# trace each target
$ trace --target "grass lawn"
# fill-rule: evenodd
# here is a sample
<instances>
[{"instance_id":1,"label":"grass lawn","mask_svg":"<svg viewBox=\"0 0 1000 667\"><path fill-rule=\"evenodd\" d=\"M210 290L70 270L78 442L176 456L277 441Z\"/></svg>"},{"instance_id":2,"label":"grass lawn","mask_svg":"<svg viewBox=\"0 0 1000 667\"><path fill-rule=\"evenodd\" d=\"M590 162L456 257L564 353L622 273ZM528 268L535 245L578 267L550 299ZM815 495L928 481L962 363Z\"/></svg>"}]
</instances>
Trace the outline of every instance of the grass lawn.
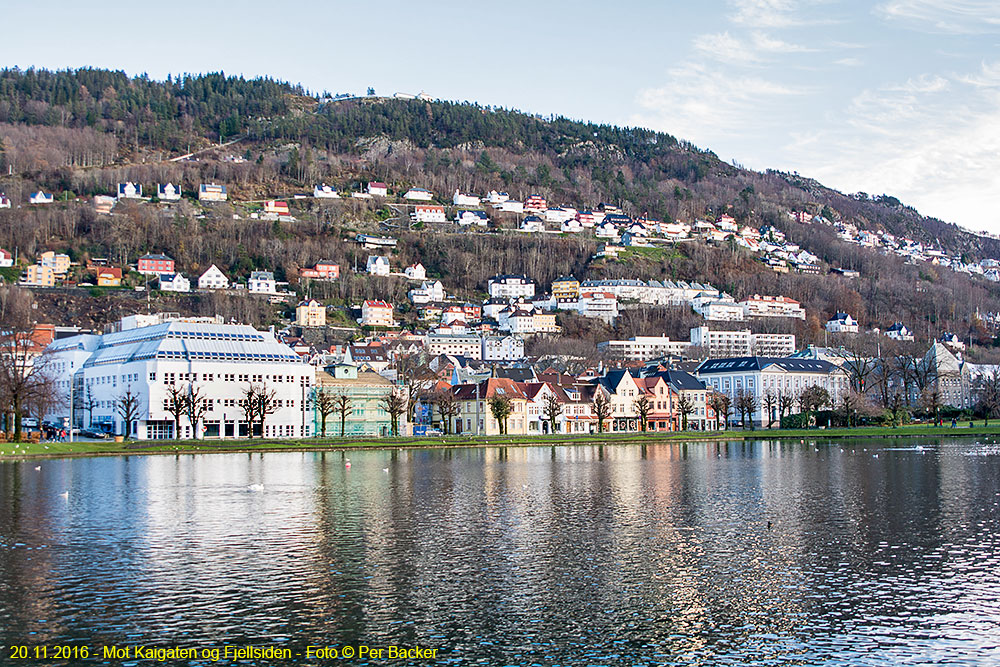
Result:
<instances>
[{"instance_id":1,"label":"grass lawn","mask_svg":"<svg viewBox=\"0 0 1000 667\"><path fill-rule=\"evenodd\" d=\"M692 442L722 440L862 438L895 438L1000 435L1000 421L997 426L970 428L966 426L958 428L915 425L896 428L876 427L801 430L796 429L665 432L661 433L616 433L569 435L452 436L344 439L338 438L313 438L302 440L271 440L253 439L157 441L47 443L0 443L0 460L40 457L151 454L248 452L259 451L317 451L339 449L416 447L524 446L617 444L648 444L683 441Z\"/></svg>"}]
</instances>

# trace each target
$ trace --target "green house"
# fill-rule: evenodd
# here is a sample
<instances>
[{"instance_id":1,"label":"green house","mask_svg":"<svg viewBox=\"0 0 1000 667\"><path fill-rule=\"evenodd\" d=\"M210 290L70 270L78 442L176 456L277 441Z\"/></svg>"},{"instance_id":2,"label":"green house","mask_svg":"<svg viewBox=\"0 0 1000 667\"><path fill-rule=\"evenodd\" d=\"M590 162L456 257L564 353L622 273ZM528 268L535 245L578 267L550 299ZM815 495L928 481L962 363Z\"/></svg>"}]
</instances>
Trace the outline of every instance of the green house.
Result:
<instances>
[{"instance_id":1,"label":"green house","mask_svg":"<svg viewBox=\"0 0 1000 667\"><path fill-rule=\"evenodd\" d=\"M344 363L327 367L324 371L317 372L313 399L315 428L313 432L318 435L323 433L322 417L317 400L320 393L337 397L346 396L349 401L344 419L344 436L388 436L391 431L390 415L379 405L383 398L392 392L393 386L391 382L375 372L360 370L358 366ZM334 407L332 413L326 416L326 435L331 436L341 436L341 414L340 407Z\"/></svg>"}]
</instances>

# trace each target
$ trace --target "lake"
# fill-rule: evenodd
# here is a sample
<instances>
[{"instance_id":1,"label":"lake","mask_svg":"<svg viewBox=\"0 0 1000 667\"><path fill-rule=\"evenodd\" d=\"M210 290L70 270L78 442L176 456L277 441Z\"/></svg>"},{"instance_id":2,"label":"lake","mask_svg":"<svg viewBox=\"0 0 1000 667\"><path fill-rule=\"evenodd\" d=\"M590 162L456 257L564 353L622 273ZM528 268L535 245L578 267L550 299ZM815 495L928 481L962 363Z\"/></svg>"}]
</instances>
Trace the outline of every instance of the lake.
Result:
<instances>
[{"instance_id":1,"label":"lake","mask_svg":"<svg viewBox=\"0 0 1000 667\"><path fill-rule=\"evenodd\" d=\"M392 661L355 655L348 660L305 659L305 646L437 648L436 658L406 664L573 665L797 665L1000 664L1000 445L990 438L724 443L372 451L117 457L0 463L0 642L50 652L36 664L156 664L145 659L103 659L101 647L283 647L294 653L287 662L251 657L239 664L380 664ZM51 659L58 644L90 648L85 661ZM201 656L172 664L214 664ZM12 649L4 647L0 663L10 662Z\"/></svg>"}]
</instances>

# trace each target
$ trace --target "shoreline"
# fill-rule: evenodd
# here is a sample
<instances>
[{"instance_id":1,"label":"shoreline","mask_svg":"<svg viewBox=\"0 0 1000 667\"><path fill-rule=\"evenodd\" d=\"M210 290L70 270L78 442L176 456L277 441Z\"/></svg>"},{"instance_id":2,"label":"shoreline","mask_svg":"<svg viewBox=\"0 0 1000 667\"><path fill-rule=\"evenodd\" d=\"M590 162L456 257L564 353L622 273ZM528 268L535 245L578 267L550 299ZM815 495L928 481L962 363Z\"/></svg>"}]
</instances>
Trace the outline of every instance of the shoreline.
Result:
<instances>
[{"instance_id":1,"label":"shoreline","mask_svg":"<svg viewBox=\"0 0 1000 667\"><path fill-rule=\"evenodd\" d=\"M891 439L925 437L965 437L1000 436L1000 424L991 427L959 428L926 426L884 427L868 427L796 430L782 429L624 433L561 435L459 436L342 439L335 438L286 441L274 440L230 440L135 441L120 443L102 441L84 442L0 443L0 462L42 459L153 455L315 452L373 450L508 447L554 447L608 445L634 445L674 443L705 443L723 441L848 439L853 438Z\"/></svg>"}]
</instances>

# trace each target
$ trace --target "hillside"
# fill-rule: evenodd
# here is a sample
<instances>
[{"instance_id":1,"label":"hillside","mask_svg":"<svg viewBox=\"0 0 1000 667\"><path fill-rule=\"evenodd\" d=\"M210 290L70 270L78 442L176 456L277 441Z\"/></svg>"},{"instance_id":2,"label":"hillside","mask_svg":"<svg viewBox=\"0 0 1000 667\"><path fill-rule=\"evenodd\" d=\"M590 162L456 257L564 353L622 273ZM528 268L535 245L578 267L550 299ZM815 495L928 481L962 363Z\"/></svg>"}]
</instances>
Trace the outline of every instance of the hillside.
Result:
<instances>
[{"instance_id":1,"label":"hillside","mask_svg":"<svg viewBox=\"0 0 1000 667\"><path fill-rule=\"evenodd\" d=\"M147 251L168 252L190 276L216 263L238 278L263 267L298 287L298 270L320 259L363 265L368 252L346 241L359 232L393 233L401 238L394 266L419 261L459 296L481 296L487 276L499 271L525 272L544 284L563 272L581 276L703 280L738 295L779 292L808 303L814 318L799 334L815 340L819 317L850 308L869 326L906 318L916 330L934 336L946 327L964 334L978 326L973 313L1000 311L1000 295L994 284L939 268L920 267L839 241L829 226L790 223L789 211L802 211L862 229L908 237L970 261L1000 256L1000 240L974 235L954 225L922 216L890 196L844 195L798 174L748 171L721 161L713 154L663 133L554 118L542 119L514 111L462 103L374 98L336 100L267 78L249 80L216 74L156 81L109 71L86 69L72 71L0 70L0 189L20 205L37 188L52 192L63 202L47 209L0 209L0 244L30 258L46 248L67 251L76 262L103 256L124 265ZM685 243L667 257L634 253L622 261L593 262L594 239L495 234L454 234L452 229L407 231L400 226L400 210L363 200L291 200L297 223L248 220L254 208L237 202L204 207L189 198L170 208L120 203L112 217L98 217L83 197L113 193L118 182L180 183L189 194L202 182L227 183L232 200L244 202L309 192L316 182L355 192L369 180L385 180L397 194L412 186L426 187L447 202L451 192L505 190L518 200L536 192L551 201L583 208L609 201L630 215L689 222L726 213L742 224L774 226L826 264L861 271L860 281L791 274L777 275L739 249ZM404 297L407 285L349 275L338 284L316 286L320 296L345 305L369 296ZM492 231L514 225L500 216Z\"/></svg>"}]
</instances>

